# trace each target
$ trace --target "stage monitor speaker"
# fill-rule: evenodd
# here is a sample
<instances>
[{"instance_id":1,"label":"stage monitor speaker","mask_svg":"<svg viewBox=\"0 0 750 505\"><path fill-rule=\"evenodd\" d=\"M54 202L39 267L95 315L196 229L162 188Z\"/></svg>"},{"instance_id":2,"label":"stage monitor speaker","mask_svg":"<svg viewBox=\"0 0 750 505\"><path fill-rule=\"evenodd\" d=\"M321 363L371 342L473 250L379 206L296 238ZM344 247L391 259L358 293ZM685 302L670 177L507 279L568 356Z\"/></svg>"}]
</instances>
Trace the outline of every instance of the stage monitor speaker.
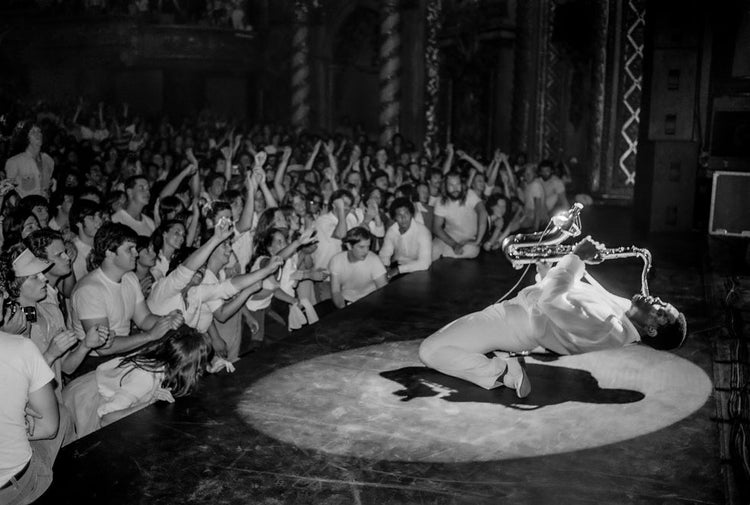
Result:
<instances>
[{"instance_id":1,"label":"stage monitor speaker","mask_svg":"<svg viewBox=\"0 0 750 505\"><path fill-rule=\"evenodd\" d=\"M750 195L750 173L716 171L713 176L712 194L709 223L709 234L723 236L750 237L750 205L747 200Z\"/></svg>"},{"instance_id":2,"label":"stage monitor speaker","mask_svg":"<svg viewBox=\"0 0 750 505\"><path fill-rule=\"evenodd\" d=\"M693 228L693 217L696 175L698 163L698 144L694 142L650 142L642 148L639 146L639 162L636 180L635 209L639 226L649 232L667 232L688 231Z\"/></svg>"},{"instance_id":3,"label":"stage monitor speaker","mask_svg":"<svg viewBox=\"0 0 750 505\"><path fill-rule=\"evenodd\" d=\"M689 141L693 139L695 98L696 98L697 50L689 49L656 49L653 53L653 66L651 88L648 138L652 140L677 141Z\"/></svg>"}]
</instances>

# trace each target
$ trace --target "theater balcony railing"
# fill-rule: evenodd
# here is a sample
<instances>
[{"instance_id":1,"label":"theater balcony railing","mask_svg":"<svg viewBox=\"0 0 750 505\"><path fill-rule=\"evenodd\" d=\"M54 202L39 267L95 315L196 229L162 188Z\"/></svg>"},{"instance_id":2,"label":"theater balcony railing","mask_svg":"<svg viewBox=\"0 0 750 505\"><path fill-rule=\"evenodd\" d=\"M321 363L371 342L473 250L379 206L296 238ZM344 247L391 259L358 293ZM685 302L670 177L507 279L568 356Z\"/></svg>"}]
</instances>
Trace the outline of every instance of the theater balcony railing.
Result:
<instances>
[{"instance_id":1,"label":"theater balcony railing","mask_svg":"<svg viewBox=\"0 0 750 505\"><path fill-rule=\"evenodd\" d=\"M183 24L173 25L139 22L130 17L108 17L58 18L27 18L20 22L13 23L7 33L3 50L14 53L15 57L30 62L57 64L65 63L82 65L93 64L107 66L139 66L144 65L165 66L190 64L193 69L209 68L213 69L230 68L251 71L258 67L261 43L254 32L215 27Z\"/></svg>"}]
</instances>

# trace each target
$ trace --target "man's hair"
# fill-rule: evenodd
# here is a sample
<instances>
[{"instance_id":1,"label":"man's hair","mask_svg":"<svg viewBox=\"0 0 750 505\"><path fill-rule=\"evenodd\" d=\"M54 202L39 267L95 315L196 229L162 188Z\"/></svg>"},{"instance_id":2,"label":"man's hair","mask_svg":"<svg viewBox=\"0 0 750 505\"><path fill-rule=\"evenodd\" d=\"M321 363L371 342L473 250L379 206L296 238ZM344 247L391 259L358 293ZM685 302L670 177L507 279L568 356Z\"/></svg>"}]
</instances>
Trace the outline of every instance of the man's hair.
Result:
<instances>
[{"instance_id":1,"label":"man's hair","mask_svg":"<svg viewBox=\"0 0 750 505\"><path fill-rule=\"evenodd\" d=\"M344 197L348 198L352 205L354 201L354 197L348 190L344 189L340 189L333 192L330 197L328 207L330 211L334 210L333 202L338 199Z\"/></svg>"},{"instance_id":2,"label":"man's hair","mask_svg":"<svg viewBox=\"0 0 750 505\"><path fill-rule=\"evenodd\" d=\"M220 212L224 210L231 212L231 205L227 202L222 200L218 200L211 203L206 213L206 218L210 219L215 222L216 215Z\"/></svg>"},{"instance_id":3,"label":"man's hair","mask_svg":"<svg viewBox=\"0 0 750 505\"><path fill-rule=\"evenodd\" d=\"M23 241L27 248L38 258L46 259L48 255L46 249L53 241L57 240L64 241L62 233L47 228L34 231L28 236Z\"/></svg>"},{"instance_id":4,"label":"man's hair","mask_svg":"<svg viewBox=\"0 0 750 505\"><path fill-rule=\"evenodd\" d=\"M467 197L468 193L467 189L464 183L464 179L459 172L455 170L451 170L445 174L442 186L442 190L441 203L446 204L449 198L447 188L447 182L450 177L454 177L458 179L461 184L462 188L461 193L459 200L460 205L463 206L466 202Z\"/></svg>"},{"instance_id":5,"label":"man's hair","mask_svg":"<svg viewBox=\"0 0 750 505\"><path fill-rule=\"evenodd\" d=\"M384 177L388 180L388 176L386 172L382 170L375 170L372 174L370 178L373 184L374 184L377 179Z\"/></svg>"},{"instance_id":6,"label":"man's hair","mask_svg":"<svg viewBox=\"0 0 750 505\"><path fill-rule=\"evenodd\" d=\"M103 197L101 192L96 187L92 186L84 186L78 194L78 198L85 199L96 202L96 201L87 197L93 196L98 198L99 202L103 202Z\"/></svg>"},{"instance_id":7,"label":"man's hair","mask_svg":"<svg viewBox=\"0 0 750 505\"><path fill-rule=\"evenodd\" d=\"M675 321L658 327L656 335L652 337L643 334L641 337L642 342L653 348L660 350L669 350L679 348L685 341L687 334L687 327L685 315L680 312Z\"/></svg>"},{"instance_id":8,"label":"man's hair","mask_svg":"<svg viewBox=\"0 0 750 505\"><path fill-rule=\"evenodd\" d=\"M413 204L408 198L402 197L394 199L389 208L389 213L394 220L396 212L399 208L406 208L413 217L415 213L415 209Z\"/></svg>"},{"instance_id":9,"label":"man's hair","mask_svg":"<svg viewBox=\"0 0 750 505\"><path fill-rule=\"evenodd\" d=\"M549 167L550 169L554 169L554 165L551 159L545 159L538 163L538 169L541 170L541 168L545 167Z\"/></svg>"},{"instance_id":10,"label":"man's hair","mask_svg":"<svg viewBox=\"0 0 750 505\"><path fill-rule=\"evenodd\" d=\"M20 207L29 211L30 213L36 207L41 207L48 208L49 204L48 200L44 196L33 194L35 195L29 195L21 199L19 203Z\"/></svg>"},{"instance_id":11,"label":"man's hair","mask_svg":"<svg viewBox=\"0 0 750 505\"><path fill-rule=\"evenodd\" d=\"M352 246L358 243L363 240L372 240L372 236L371 232L367 229L361 226L357 226L347 231L347 232L342 241L345 244L352 245Z\"/></svg>"},{"instance_id":12,"label":"man's hair","mask_svg":"<svg viewBox=\"0 0 750 505\"><path fill-rule=\"evenodd\" d=\"M17 154L23 152L28 146L30 142L28 136L31 129L35 126L37 126L33 121L20 121L15 125L12 135L12 154Z\"/></svg>"},{"instance_id":13,"label":"man's hair","mask_svg":"<svg viewBox=\"0 0 750 505\"><path fill-rule=\"evenodd\" d=\"M213 185L214 181L220 178L225 179L224 175L217 172L212 172L207 175L204 182L204 188L207 190Z\"/></svg>"},{"instance_id":14,"label":"man's hair","mask_svg":"<svg viewBox=\"0 0 750 505\"><path fill-rule=\"evenodd\" d=\"M66 196L72 196L75 202L78 192L76 188L63 187L51 195L49 206L49 209L52 214L56 214L58 212L59 208L64 202Z\"/></svg>"},{"instance_id":15,"label":"man's hair","mask_svg":"<svg viewBox=\"0 0 750 505\"><path fill-rule=\"evenodd\" d=\"M69 223L72 231L77 234L79 231L77 227L77 223L83 225L84 219L87 217L93 216L102 211L101 210L100 206L91 200L83 199L79 199L72 205L69 215Z\"/></svg>"},{"instance_id":16,"label":"man's hair","mask_svg":"<svg viewBox=\"0 0 750 505\"><path fill-rule=\"evenodd\" d=\"M148 179L145 175L139 174L140 175L136 175L132 176L125 180L124 185L125 190L133 189L137 183L138 180L143 180L147 182L148 184Z\"/></svg>"},{"instance_id":17,"label":"man's hair","mask_svg":"<svg viewBox=\"0 0 750 505\"><path fill-rule=\"evenodd\" d=\"M87 267L90 272L101 266L106 256L107 251L115 252L121 245L127 241L137 243L138 236L136 232L127 226L119 223L107 222L101 226L95 235L93 247L87 259Z\"/></svg>"}]
</instances>

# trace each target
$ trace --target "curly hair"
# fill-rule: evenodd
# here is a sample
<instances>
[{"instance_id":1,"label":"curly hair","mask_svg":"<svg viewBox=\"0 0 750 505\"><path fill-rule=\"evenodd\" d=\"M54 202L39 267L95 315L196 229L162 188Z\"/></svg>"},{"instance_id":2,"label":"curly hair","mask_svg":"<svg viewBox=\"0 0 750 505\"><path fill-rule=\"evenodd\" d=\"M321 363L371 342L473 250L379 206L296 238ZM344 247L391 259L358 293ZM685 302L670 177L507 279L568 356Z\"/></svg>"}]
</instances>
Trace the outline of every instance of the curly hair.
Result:
<instances>
[{"instance_id":1,"label":"curly hair","mask_svg":"<svg viewBox=\"0 0 750 505\"><path fill-rule=\"evenodd\" d=\"M108 222L103 224L96 233L94 239L94 244L87 258L87 267L90 272L101 266L106 256L106 252L109 251L114 253L124 242L129 241L135 244L138 236L135 231L125 225L118 223Z\"/></svg>"},{"instance_id":2,"label":"curly hair","mask_svg":"<svg viewBox=\"0 0 750 505\"><path fill-rule=\"evenodd\" d=\"M36 230L26 237L23 242L28 249L38 258L47 259L47 248L53 241L58 240L65 242L62 233L58 231L47 228L44 229Z\"/></svg>"},{"instance_id":3,"label":"curly hair","mask_svg":"<svg viewBox=\"0 0 750 505\"><path fill-rule=\"evenodd\" d=\"M154 373L165 373L161 386L170 390L174 397L180 397L188 395L204 372L213 357L213 348L207 336L183 324L180 328L168 331L164 338L148 345L137 352L122 359L118 366L119 368L133 367L121 377L121 382L126 375L136 368Z\"/></svg>"},{"instance_id":4,"label":"curly hair","mask_svg":"<svg viewBox=\"0 0 750 505\"><path fill-rule=\"evenodd\" d=\"M38 220L31 210L21 208L17 208L6 217L2 223L4 240L4 248L7 249L13 245L21 242L24 237L22 237L23 228L26 222L29 218L34 218L39 225Z\"/></svg>"},{"instance_id":5,"label":"curly hair","mask_svg":"<svg viewBox=\"0 0 750 505\"><path fill-rule=\"evenodd\" d=\"M13 245L7 250L0 254L0 281L2 284L2 288L7 294L10 299L17 300L20 294L20 288L28 277L17 277L13 267L13 263L18 256L27 248L23 243L18 243Z\"/></svg>"},{"instance_id":6,"label":"curly hair","mask_svg":"<svg viewBox=\"0 0 750 505\"><path fill-rule=\"evenodd\" d=\"M31 121L19 121L14 128L12 135L12 154L14 155L25 151L29 144L29 133L32 128L37 125Z\"/></svg>"}]
</instances>

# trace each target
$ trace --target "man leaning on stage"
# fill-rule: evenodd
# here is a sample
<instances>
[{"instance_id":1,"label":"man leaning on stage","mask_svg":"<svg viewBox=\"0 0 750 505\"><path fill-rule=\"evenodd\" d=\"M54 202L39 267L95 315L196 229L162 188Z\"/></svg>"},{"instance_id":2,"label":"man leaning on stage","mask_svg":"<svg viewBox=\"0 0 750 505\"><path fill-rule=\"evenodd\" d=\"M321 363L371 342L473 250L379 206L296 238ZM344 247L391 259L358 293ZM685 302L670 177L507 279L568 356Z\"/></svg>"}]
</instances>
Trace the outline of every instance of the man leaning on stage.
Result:
<instances>
[{"instance_id":1,"label":"man leaning on stage","mask_svg":"<svg viewBox=\"0 0 750 505\"><path fill-rule=\"evenodd\" d=\"M71 297L73 327L81 339L92 326L105 325L110 329L110 343L96 351L100 355L110 355L124 353L161 338L171 329L177 329L183 322L183 315L178 311L173 311L169 314L161 317L155 315L148 309L137 277L133 271L137 254L135 246L137 237L136 233L125 225L114 223L104 223L96 233L93 247L88 258L90 271L76 286ZM131 320L143 331L133 334L129 331Z\"/></svg>"}]
</instances>

